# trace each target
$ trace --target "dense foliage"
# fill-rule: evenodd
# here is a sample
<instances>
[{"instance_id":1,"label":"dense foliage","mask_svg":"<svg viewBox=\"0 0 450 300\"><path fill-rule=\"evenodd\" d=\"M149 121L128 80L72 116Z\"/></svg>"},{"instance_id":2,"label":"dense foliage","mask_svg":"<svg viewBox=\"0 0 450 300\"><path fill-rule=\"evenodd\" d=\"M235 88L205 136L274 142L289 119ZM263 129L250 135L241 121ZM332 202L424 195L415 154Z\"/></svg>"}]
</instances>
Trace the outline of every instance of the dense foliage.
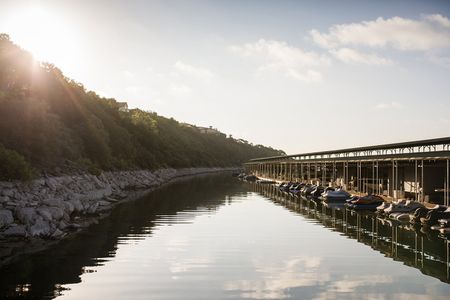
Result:
<instances>
[{"instance_id":1,"label":"dense foliage","mask_svg":"<svg viewBox=\"0 0 450 300\"><path fill-rule=\"evenodd\" d=\"M124 110L115 99L102 98L93 92L86 91L82 85L65 77L59 69L50 64L35 62L30 54L11 42L7 34L0 34L0 136L1 152L9 161L16 160L18 164L30 164L35 170L44 171L77 169L84 168L88 170L112 170L136 168L144 168L210 166L229 166L238 165L251 158L285 154L283 152L259 145L253 145L244 140L236 139L220 134L202 133L197 127L179 123L175 120L160 116L153 112L146 112L138 109ZM20 174L10 174L1 177L21 178Z\"/></svg>"}]
</instances>

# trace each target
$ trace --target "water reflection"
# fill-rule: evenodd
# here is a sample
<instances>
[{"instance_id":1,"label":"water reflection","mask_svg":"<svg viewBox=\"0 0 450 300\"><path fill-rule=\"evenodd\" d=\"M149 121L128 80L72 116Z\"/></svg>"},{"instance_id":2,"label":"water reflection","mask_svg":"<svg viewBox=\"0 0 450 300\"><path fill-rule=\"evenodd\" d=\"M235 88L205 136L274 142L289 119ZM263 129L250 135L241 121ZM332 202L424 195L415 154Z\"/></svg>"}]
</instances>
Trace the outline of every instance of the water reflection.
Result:
<instances>
[{"instance_id":1,"label":"water reflection","mask_svg":"<svg viewBox=\"0 0 450 300\"><path fill-rule=\"evenodd\" d=\"M273 264L268 264L267 260L259 260L254 262L254 267L259 276L253 279L249 279L229 282L225 283L224 288L230 291L239 291L242 298L259 299L284 299L289 297L289 289L301 287L316 286L320 285L330 280L329 274L322 274L319 269L322 259L316 256L297 256L284 261Z\"/></svg>"},{"instance_id":2,"label":"water reflection","mask_svg":"<svg viewBox=\"0 0 450 300\"><path fill-rule=\"evenodd\" d=\"M135 202L126 203L115 209L110 217L103 220L86 232L42 253L31 256L0 270L0 299L46 298L79 299L223 299L447 299L450 292L446 264L448 257L443 246L445 241L430 233L401 225L392 225L369 214L353 214L338 207L328 208L312 201L299 201L285 196L272 187L245 184L227 175L199 178L169 186Z\"/></svg>"},{"instance_id":3,"label":"water reflection","mask_svg":"<svg viewBox=\"0 0 450 300\"><path fill-rule=\"evenodd\" d=\"M424 274L435 277L444 282L450 283L449 244L448 239L429 229L407 223L402 223L382 218L378 218L376 214L368 212L357 212L345 209L343 206L327 207L320 202L303 198L298 198L280 191L272 185L251 184L253 190L269 197L278 204L282 205L290 210L300 214L312 221L316 222L333 231L341 233L347 237L353 239L374 249L395 260L418 269Z\"/></svg>"},{"instance_id":4,"label":"water reflection","mask_svg":"<svg viewBox=\"0 0 450 300\"><path fill-rule=\"evenodd\" d=\"M197 215L212 213L221 205L231 204L232 195L245 193L246 187L229 180L223 180L223 175L199 177L176 183L162 188L137 201L122 204L114 209L109 217L102 220L88 230L68 240L63 241L57 246L40 253L26 257L17 262L0 269L0 299L47 298L53 298L62 294L68 288L62 287L66 284L81 283L81 274L96 272L94 267L103 265L115 257L118 246L122 244L136 244L153 234L158 227L193 222ZM177 262L179 269L187 269L192 262L187 262L182 266L183 262ZM174 248L179 247L184 241L171 241ZM178 270L175 264L174 271Z\"/></svg>"}]
</instances>

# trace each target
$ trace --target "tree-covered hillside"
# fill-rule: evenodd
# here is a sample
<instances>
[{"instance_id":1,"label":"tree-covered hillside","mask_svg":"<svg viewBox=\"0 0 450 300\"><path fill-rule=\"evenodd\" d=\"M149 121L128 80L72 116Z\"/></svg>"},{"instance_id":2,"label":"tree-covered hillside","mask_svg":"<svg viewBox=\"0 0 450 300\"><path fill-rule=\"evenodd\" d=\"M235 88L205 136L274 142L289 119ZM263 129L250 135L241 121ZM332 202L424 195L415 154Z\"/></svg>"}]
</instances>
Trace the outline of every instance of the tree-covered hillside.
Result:
<instances>
[{"instance_id":1,"label":"tree-covered hillside","mask_svg":"<svg viewBox=\"0 0 450 300\"><path fill-rule=\"evenodd\" d=\"M175 120L160 116L156 113L143 111L138 109L126 110L114 99L100 97L95 93L87 90L80 84L65 77L59 69L50 64L35 62L30 54L11 42L8 35L0 34L0 180L11 179L23 179L30 176L30 170L36 173L42 172L61 173L82 170L97 172L101 170L116 170L142 168L216 166L235 166L252 158L285 154L284 152L260 145L253 145L244 140L236 139L220 134L206 133L194 126L179 123Z\"/></svg>"}]
</instances>

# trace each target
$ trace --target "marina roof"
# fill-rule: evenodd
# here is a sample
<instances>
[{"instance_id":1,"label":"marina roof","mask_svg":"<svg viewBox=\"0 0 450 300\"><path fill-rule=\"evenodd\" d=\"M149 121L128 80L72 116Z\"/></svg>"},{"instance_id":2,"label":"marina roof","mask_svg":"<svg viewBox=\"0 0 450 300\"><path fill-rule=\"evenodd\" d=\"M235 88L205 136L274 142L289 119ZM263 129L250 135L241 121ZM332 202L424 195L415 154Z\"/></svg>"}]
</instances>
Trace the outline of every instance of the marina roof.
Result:
<instances>
[{"instance_id":1,"label":"marina roof","mask_svg":"<svg viewBox=\"0 0 450 300\"><path fill-rule=\"evenodd\" d=\"M259 158L251 159L249 162L265 161L270 160L276 160L293 158L302 157L311 157L334 156L338 156L347 154L352 153L359 153L361 152L366 154L370 153L374 151L384 151L398 149L410 149L419 148L434 147L438 145L443 145L444 150L449 150L450 142L450 137L443 137L441 138L429 139L395 143L377 145L360 147L348 148L333 150L295 154L283 156L278 156ZM436 151L435 147L433 151Z\"/></svg>"}]
</instances>

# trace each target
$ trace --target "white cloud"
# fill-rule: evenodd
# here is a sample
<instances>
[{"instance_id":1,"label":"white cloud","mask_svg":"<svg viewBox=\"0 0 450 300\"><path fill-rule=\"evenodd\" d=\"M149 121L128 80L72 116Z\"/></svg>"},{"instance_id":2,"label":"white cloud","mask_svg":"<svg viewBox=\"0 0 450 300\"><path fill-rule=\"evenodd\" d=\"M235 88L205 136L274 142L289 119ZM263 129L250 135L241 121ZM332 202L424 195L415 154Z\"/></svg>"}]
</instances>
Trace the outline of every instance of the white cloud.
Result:
<instances>
[{"instance_id":1,"label":"white cloud","mask_svg":"<svg viewBox=\"0 0 450 300\"><path fill-rule=\"evenodd\" d=\"M332 49L329 51L335 58L340 60L346 63L363 64L374 65L389 65L393 63L391 60L381 57L375 54L369 54L363 53L354 49L346 48L341 48L339 49Z\"/></svg>"},{"instance_id":2,"label":"white cloud","mask_svg":"<svg viewBox=\"0 0 450 300\"><path fill-rule=\"evenodd\" d=\"M443 27L450 28L450 20L446 17L439 14L435 14L431 15L426 15L424 18L429 21L434 22L435 22L441 26Z\"/></svg>"},{"instance_id":3,"label":"white cloud","mask_svg":"<svg viewBox=\"0 0 450 300\"><path fill-rule=\"evenodd\" d=\"M316 30L312 30L310 34L315 42L319 45L326 48L337 48L345 46L362 46L380 48L385 48L390 47L399 50L408 50L425 51L450 47L450 19L441 15L426 15L418 20L397 17L386 19L380 17L373 21L364 21L359 23L343 24L334 25L328 29L328 33L322 33Z\"/></svg>"},{"instance_id":4,"label":"white cloud","mask_svg":"<svg viewBox=\"0 0 450 300\"><path fill-rule=\"evenodd\" d=\"M287 75L292 78L298 80L308 82L321 82L322 80L322 75L320 72L313 70L308 70L305 72L298 72L297 70L293 69L288 69L287 71Z\"/></svg>"},{"instance_id":5,"label":"white cloud","mask_svg":"<svg viewBox=\"0 0 450 300\"><path fill-rule=\"evenodd\" d=\"M317 70L312 69L331 65L330 60L326 55L322 55L314 52L304 50L297 47L289 46L286 42L280 41L261 39L254 43L249 43L242 45L229 46L229 49L234 53L244 57L252 58L262 63L258 69L261 72L271 70L280 71L292 78L303 81L310 82L316 82L322 79L321 73Z\"/></svg>"},{"instance_id":6,"label":"white cloud","mask_svg":"<svg viewBox=\"0 0 450 300\"><path fill-rule=\"evenodd\" d=\"M128 86L124 89L129 93L135 95L139 93L139 92L143 90L144 89L140 86Z\"/></svg>"},{"instance_id":7,"label":"white cloud","mask_svg":"<svg viewBox=\"0 0 450 300\"><path fill-rule=\"evenodd\" d=\"M131 79L135 77L135 74L130 71L126 70L122 72L124 73L123 74L126 78Z\"/></svg>"},{"instance_id":8,"label":"white cloud","mask_svg":"<svg viewBox=\"0 0 450 300\"><path fill-rule=\"evenodd\" d=\"M213 77L213 73L209 70L205 68L199 67L197 67L178 61L174 64L174 68L179 72L185 75L196 78L202 80L206 82L210 81Z\"/></svg>"},{"instance_id":9,"label":"white cloud","mask_svg":"<svg viewBox=\"0 0 450 300\"><path fill-rule=\"evenodd\" d=\"M429 54L428 56L427 54L427 59L434 64L445 68L450 68L450 57L440 56L433 54Z\"/></svg>"},{"instance_id":10,"label":"white cloud","mask_svg":"<svg viewBox=\"0 0 450 300\"><path fill-rule=\"evenodd\" d=\"M192 90L188 85L182 84L171 83L169 87L169 91L171 95L182 96L184 96L190 94Z\"/></svg>"},{"instance_id":11,"label":"white cloud","mask_svg":"<svg viewBox=\"0 0 450 300\"><path fill-rule=\"evenodd\" d=\"M378 109L398 109L403 108L403 105L401 103L394 101L393 102L385 103L387 102L382 102L376 105L375 108Z\"/></svg>"}]
</instances>

